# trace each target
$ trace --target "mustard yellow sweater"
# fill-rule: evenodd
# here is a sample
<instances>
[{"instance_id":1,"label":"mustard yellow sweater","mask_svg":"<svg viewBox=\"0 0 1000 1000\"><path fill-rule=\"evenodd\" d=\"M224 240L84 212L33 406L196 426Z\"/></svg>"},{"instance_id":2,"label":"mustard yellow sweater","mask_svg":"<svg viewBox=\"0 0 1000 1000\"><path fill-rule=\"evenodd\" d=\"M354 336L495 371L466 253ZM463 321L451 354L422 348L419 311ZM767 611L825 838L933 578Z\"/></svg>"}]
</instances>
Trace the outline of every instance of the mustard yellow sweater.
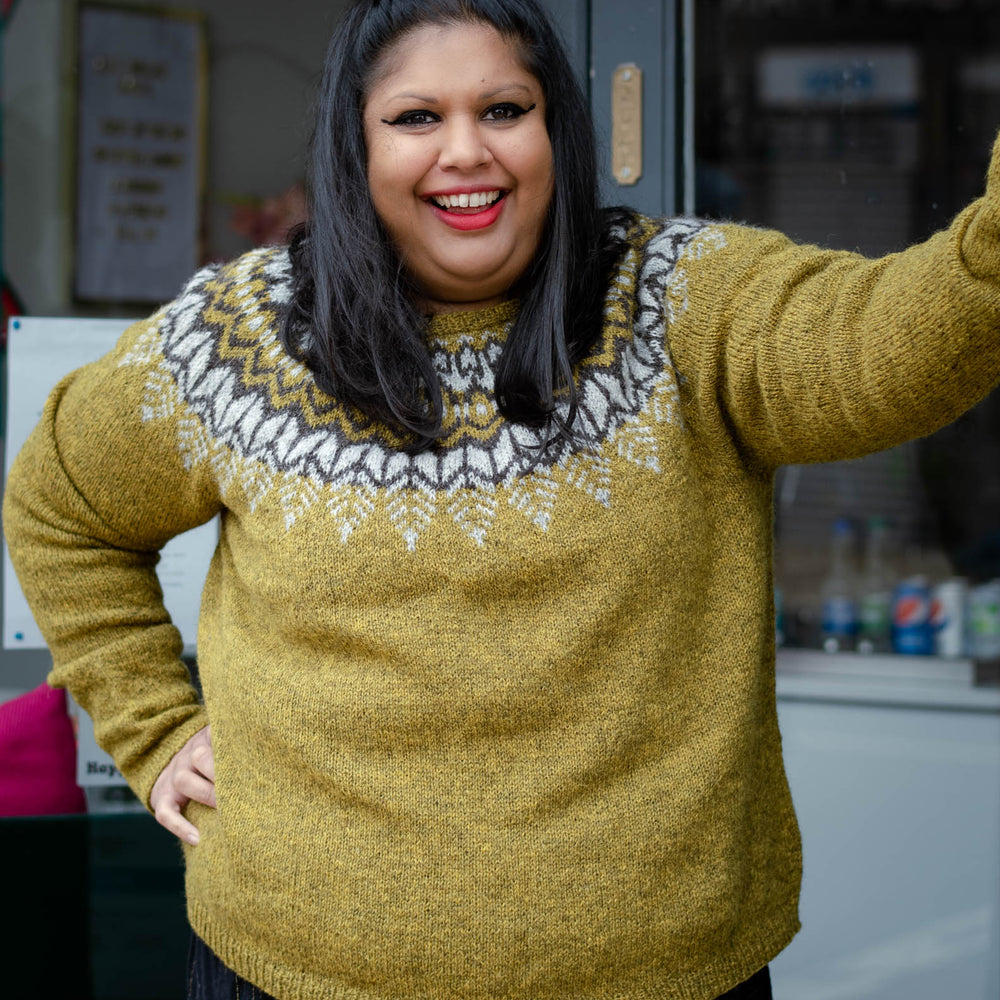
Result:
<instances>
[{"instance_id":1,"label":"mustard yellow sweater","mask_svg":"<svg viewBox=\"0 0 1000 1000\"><path fill-rule=\"evenodd\" d=\"M11 554L55 659L50 682L67 686L96 721L98 737L142 798L180 744L211 719L217 762L218 810L190 807L202 844L186 850L189 916L196 931L238 973L282 1000L710 1000L772 959L796 933L801 848L782 764L774 698L770 521L773 470L781 463L847 458L929 431L967 408L1000 378L1000 166L994 161L987 196L926 244L880 261L795 246L773 232L690 221L639 222L608 293L604 339L579 368L578 443L537 454L538 433L497 416L491 376L516 304L435 318L427 338L445 392L447 437L439 448L412 458L395 448L391 434L326 398L276 341L277 321L290 290L287 252L270 248L200 273L175 302L126 332L114 353L61 382L10 476L4 513ZM154 576L155 551L171 536L221 513L221 540L205 587L198 649L205 705L190 687Z\"/></svg>"}]
</instances>

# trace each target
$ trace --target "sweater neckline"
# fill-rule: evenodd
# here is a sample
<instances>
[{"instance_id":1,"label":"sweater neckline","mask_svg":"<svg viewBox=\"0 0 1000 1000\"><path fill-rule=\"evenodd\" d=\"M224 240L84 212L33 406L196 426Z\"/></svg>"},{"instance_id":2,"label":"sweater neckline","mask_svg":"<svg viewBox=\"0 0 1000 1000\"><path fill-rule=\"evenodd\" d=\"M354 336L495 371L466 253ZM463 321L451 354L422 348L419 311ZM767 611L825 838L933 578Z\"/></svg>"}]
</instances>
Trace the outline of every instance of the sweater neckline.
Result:
<instances>
[{"instance_id":1,"label":"sweater neckline","mask_svg":"<svg viewBox=\"0 0 1000 1000\"><path fill-rule=\"evenodd\" d=\"M436 314L429 317L426 332L427 342L446 349L457 350L466 346L481 347L489 340L503 342L516 316L520 305L519 300L513 299L480 308Z\"/></svg>"}]
</instances>

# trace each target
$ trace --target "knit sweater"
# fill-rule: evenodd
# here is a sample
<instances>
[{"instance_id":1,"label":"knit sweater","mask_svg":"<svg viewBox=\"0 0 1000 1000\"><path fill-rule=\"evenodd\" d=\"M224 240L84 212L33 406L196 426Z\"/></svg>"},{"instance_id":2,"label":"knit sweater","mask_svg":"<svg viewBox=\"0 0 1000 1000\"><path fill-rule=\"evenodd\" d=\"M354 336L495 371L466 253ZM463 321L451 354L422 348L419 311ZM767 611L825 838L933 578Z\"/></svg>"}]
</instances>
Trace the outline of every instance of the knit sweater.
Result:
<instances>
[{"instance_id":1,"label":"knit sweater","mask_svg":"<svg viewBox=\"0 0 1000 1000\"><path fill-rule=\"evenodd\" d=\"M782 763L775 704L771 562L772 477L778 464L853 457L929 431L965 410L1000 378L1000 165L995 158L986 195L929 242L883 260L796 246L774 232L687 220L637 221L607 293L603 337L576 370L579 407L573 439L539 450L540 431L504 421L493 402L493 372L517 303L435 317L426 338L444 392L445 436L435 449L408 456L390 431L318 391L310 372L283 351L275 334L291 285L287 251L267 248L198 274L177 300L126 332L114 352L60 383L9 479L4 516L12 558L55 660L50 682L67 687L94 719L98 739L145 802L159 772L194 731L212 721L218 808L188 807L202 842L186 849L188 911L194 929L233 970L282 1000L710 1000L748 977L785 947L796 930L801 846ZM154 575L155 554L168 538L221 513L221 539L205 585L198 643L203 704L190 686Z\"/></svg>"}]
</instances>

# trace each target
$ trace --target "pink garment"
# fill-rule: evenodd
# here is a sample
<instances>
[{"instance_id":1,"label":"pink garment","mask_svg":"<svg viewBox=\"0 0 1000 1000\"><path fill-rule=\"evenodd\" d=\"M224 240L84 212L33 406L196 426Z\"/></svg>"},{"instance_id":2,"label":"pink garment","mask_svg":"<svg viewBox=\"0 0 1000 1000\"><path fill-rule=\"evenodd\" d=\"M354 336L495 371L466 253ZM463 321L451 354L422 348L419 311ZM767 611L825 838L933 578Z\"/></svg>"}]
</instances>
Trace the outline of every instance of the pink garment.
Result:
<instances>
[{"instance_id":1,"label":"pink garment","mask_svg":"<svg viewBox=\"0 0 1000 1000\"><path fill-rule=\"evenodd\" d=\"M42 684L33 690L0 706L0 816L24 816L86 812L86 802L83 790L75 783L76 745L71 722L67 712L65 691Z\"/></svg>"}]
</instances>

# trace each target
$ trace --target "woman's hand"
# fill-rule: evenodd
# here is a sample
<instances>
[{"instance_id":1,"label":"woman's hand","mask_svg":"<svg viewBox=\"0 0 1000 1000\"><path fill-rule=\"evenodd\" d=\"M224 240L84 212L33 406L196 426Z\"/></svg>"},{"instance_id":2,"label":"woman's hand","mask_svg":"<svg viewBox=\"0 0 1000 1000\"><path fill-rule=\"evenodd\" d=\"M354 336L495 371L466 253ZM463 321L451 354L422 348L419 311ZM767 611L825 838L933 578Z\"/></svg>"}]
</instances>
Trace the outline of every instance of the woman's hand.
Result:
<instances>
[{"instance_id":1,"label":"woman's hand","mask_svg":"<svg viewBox=\"0 0 1000 1000\"><path fill-rule=\"evenodd\" d=\"M216 807L214 783L214 760L211 742L210 726L206 726L189 739L171 760L157 779L150 795L150 804L157 821L169 831L192 845L199 843L199 832L182 814L182 809L191 801L197 801L212 808Z\"/></svg>"}]
</instances>

